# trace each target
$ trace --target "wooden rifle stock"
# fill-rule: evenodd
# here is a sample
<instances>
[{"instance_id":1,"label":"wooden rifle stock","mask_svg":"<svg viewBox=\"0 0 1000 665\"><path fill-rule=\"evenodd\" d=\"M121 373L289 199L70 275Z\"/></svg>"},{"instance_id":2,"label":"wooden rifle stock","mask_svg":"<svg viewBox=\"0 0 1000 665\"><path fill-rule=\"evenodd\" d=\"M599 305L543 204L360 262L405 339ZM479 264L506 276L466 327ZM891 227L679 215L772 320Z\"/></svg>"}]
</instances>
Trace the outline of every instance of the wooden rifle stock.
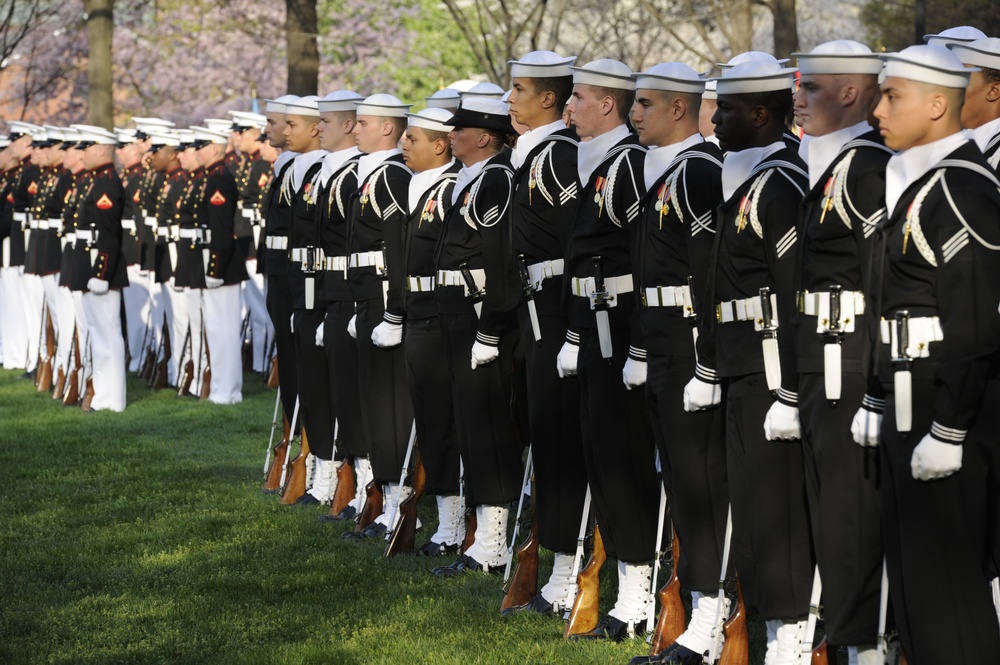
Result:
<instances>
[{"instance_id":1,"label":"wooden rifle stock","mask_svg":"<svg viewBox=\"0 0 1000 665\"><path fill-rule=\"evenodd\" d=\"M353 467L351 460L345 460L337 472L337 487L331 502L330 516L335 516L341 513L349 504L354 497L355 493L355 477Z\"/></svg>"},{"instance_id":2,"label":"wooden rifle stock","mask_svg":"<svg viewBox=\"0 0 1000 665\"><path fill-rule=\"evenodd\" d=\"M52 400L61 399L65 391L66 383L66 374L64 368L60 367L51 393Z\"/></svg>"},{"instance_id":3,"label":"wooden rifle stock","mask_svg":"<svg viewBox=\"0 0 1000 665\"><path fill-rule=\"evenodd\" d=\"M55 336L53 324L47 306L45 309L45 323L44 328L45 342L44 346L45 350L45 356L39 359L38 368L36 375L36 392L49 392L52 388L53 380L53 366L55 350Z\"/></svg>"},{"instance_id":4,"label":"wooden rifle stock","mask_svg":"<svg viewBox=\"0 0 1000 665\"><path fill-rule=\"evenodd\" d=\"M74 334L72 359L73 361L73 369L70 373L68 379L68 385L63 396L63 405L68 406L77 404L79 400L79 378L81 370L81 364L80 344L78 330Z\"/></svg>"},{"instance_id":5,"label":"wooden rifle stock","mask_svg":"<svg viewBox=\"0 0 1000 665\"><path fill-rule=\"evenodd\" d=\"M811 665L829 665L826 637L824 638L816 648L812 650L811 659Z\"/></svg>"},{"instance_id":6,"label":"wooden rifle stock","mask_svg":"<svg viewBox=\"0 0 1000 665\"><path fill-rule=\"evenodd\" d=\"M205 350L206 366L202 373L199 400L204 401L208 400L211 389L211 380L212 376L211 369L211 359L209 346L208 345L207 334L203 329L203 341ZM306 451L308 451L306 440L305 432L303 428L302 443Z\"/></svg>"},{"instance_id":7,"label":"wooden rifle stock","mask_svg":"<svg viewBox=\"0 0 1000 665\"><path fill-rule=\"evenodd\" d=\"M141 367L139 375L141 379L149 383L151 383L156 364L156 351L150 347L146 352L145 358Z\"/></svg>"},{"instance_id":8,"label":"wooden rifle stock","mask_svg":"<svg viewBox=\"0 0 1000 665\"><path fill-rule=\"evenodd\" d=\"M274 448L274 458L266 478L263 489L266 492L272 492L280 489L281 470L289 453L289 444L291 436L290 429L290 424L287 417L283 416L283 433L281 441Z\"/></svg>"},{"instance_id":9,"label":"wooden rifle stock","mask_svg":"<svg viewBox=\"0 0 1000 665\"><path fill-rule=\"evenodd\" d=\"M82 411L90 411L95 393L92 376L87 378L84 394L80 403L80 407Z\"/></svg>"},{"instance_id":10,"label":"wooden rifle stock","mask_svg":"<svg viewBox=\"0 0 1000 665\"><path fill-rule=\"evenodd\" d=\"M426 473L418 451L416 466L413 473L412 486L413 490L412 494L399 504L398 511L399 515L397 525L393 531L385 551L385 557L389 558L400 553L412 553L414 549L417 520L417 507L420 499L424 493L426 484Z\"/></svg>"},{"instance_id":11,"label":"wooden rifle stock","mask_svg":"<svg viewBox=\"0 0 1000 665\"><path fill-rule=\"evenodd\" d=\"M606 554L599 528L596 524L594 528L593 545L591 555L586 565L580 572L577 579L578 590L570 616L568 624L564 632L564 637L591 631L596 627L599 617L599 573L606 560Z\"/></svg>"},{"instance_id":12,"label":"wooden rifle stock","mask_svg":"<svg viewBox=\"0 0 1000 665\"><path fill-rule=\"evenodd\" d=\"M746 612L740 584L737 579L737 602L734 610L723 626L723 632L725 640L721 656L718 665L746 665L749 661L749 651Z\"/></svg>"},{"instance_id":13,"label":"wooden rifle stock","mask_svg":"<svg viewBox=\"0 0 1000 665\"><path fill-rule=\"evenodd\" d=\"M272 358L271 368L267 380L267 389L276 389L279 384L279 372L277 355Z\"/></svg>"},{"instance_id":14,"label":"wooden rifle stock","mask_svg":"<svg viewBox=\"0 0 1000 665\"><path fill-rule=\"evenodd\" d=\"M150 381L149 387L153 390L166 388L168 379L168 362L171 356L171 348L170 339L166 323L162 325L162 334L160 348L162 355L158 353L152 375Z\"/></svg>"},{"instance_id":15,"label":"wooden rifle stock","mask_svg":"<svg viewBox=\"0 0 1000 665\"><path fill-rule=\"evenodd\" d=\"M291 469L280 502L283 506L295 503L306 491L306 483L307 479L306 458L309 453L309 448L307 434L304 426L301 431L301 443L299 453L291 462Z\"/></svg>"},{"instance_id":16,"label":"wooden rifle stock","mask_svg":"<svg viewBox=\"0 0 1000 665\"><path fill-rule=\"evenodd\" d=\"M516 559L515 568L505 593L501 606L501 611L514 607L525 605L538 593L538 528L536 508L538 502L533 498L531 505L531 527L527 538L515 549Z\"/></svg>"},{"instance_id":17,"label":"wooden rifle stock","mask_svg":"<svg viewBox=\"0 0 1000 665\"><path fill-rule=\"evenodd\" d=\"M373 479L366 486L366 499L365 504L360 514L355 531L359 533L372 524L379 515L383 512L384 504L384 499L381 488Z\"/></svg>"},{"instance_id":18,"label":"wooden rifle stock","mask_svg":"<svg viewBox=\"0 0 1000 665\"><path fill-rule=\"evenodd\" d=\"M466 532L462 547L462 552L464 553L470 549L475 542L475 534L477 527L477 521L476 512L474 507L467 507L465 514L465 526Z\"/></svg>"},{"instance_id":19,"label":"wooden rifle stock","mask_svg":"<svg viewBox=\"0 0 1000 665\"><path fill-rule=\"evenodd\" d=\"M670 577L658 593L660 605L660 611L651 644L650 655L656 655L675 642L686 628L684 607L680 595L680 585L677 574L680 551L679 540L675 530L672 542L672 568Z\"/></svg>"}]
</instances>

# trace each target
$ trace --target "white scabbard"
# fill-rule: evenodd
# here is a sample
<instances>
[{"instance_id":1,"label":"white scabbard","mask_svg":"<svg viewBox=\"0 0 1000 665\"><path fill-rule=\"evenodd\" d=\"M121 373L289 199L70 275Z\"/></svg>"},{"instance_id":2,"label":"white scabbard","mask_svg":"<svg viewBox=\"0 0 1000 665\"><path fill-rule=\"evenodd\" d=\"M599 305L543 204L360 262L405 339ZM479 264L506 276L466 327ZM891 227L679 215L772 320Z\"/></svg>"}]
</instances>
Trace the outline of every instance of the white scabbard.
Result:
<instances>
[{"instance_id":1,"label":"white scabbard","mask_svg":"<svg viewBox=\"0 0 1000 665\"><path fill-rule=\"evenodd\" d=\"M9 266L10 260L10 238L8 237L3 239L2 244L2 265L5 267ZM63 246L65 249L65 241Z\"/></svg>"},{"instance_id":2,"label":"white scabbard","mask_svg":"<svg viewBox=\"0 0 1000 665\"><path fill-rule=\"evenodd\" d=\"M205 270L205 274L207 275L210 262L210 250L206 248L202 250L203 265ZM172 264L176 267L177 256L176 243L168 243L168 247L173 249L173 253Z\"/></svg>"},{"instance_id":3,"label":"white scabbard","mask_svg":"<svg viewBox=\"0 0 1000 665\"><path fill-rule=\"evenodd\" d=\"M315 278L311 276L305 276L305 308L308 310L313 310L315 301Z\"/></svg>"},{"instance_id":4,"label":"white scabbard","mask_svg":"<svg viewBox=\"0 0 1000 665\"><path fill-rule=\"evenodd\" d=\"M98 249L93 248L89 250L90 264L91 268L93 267L97 259L98 255Z\"/></svg>"},{"instance_id":5,"label":"white scabbard","mask_svg":"<svg viewBox=\"0 0 1000 665\"><path fill-rule=\"evenodd\" d=\"M170 270L172 274L176 271L177 261L177 250L176 243L167 243L169 262L170 260Z\"/></svg>"},{"instance_id":6,"label":"white scabbard","mask_svg":"<svg viewBox=\"0 0 1000 665\"><path fill-rule=\"evenodd\" d=\"M25 251L26 253L28 250L29 240L30 238L31 230L27 228L23 229L23 235Z\"/></svg>"},{"instance_id":7,"label":"white scabbard","mask_svg":"<svg viewBox=\"0 0 1000 665\"><path fill-rule=\"evenodd\" d=\"M534 300L527 300L528 312L534 338L536 343L540 343L542 338L541 335L540 326L538 318L536 306Z\"/></svg>"},{"instance_id":8,"label":"white scabbard","mask_svg":"<svg viewBox=\"0 0 1000 665\"><path fill-rule=\"evenodd\" d=\"M260 239L261 229L260 225L252 225L253 240L254 244L254 248L260 248Z\"/></svg>"},{"instance_id":9,"label":"white scabbard","mask_svg":"<svg viewBox=\"0 0 1000 665\"><path fill-rule=\"evenodd\" d=\"M774 337L766 337L761 340L762 350L765 368L765 372L768 389L773 392L777 391L781 385L781 371L778 348L778 340Z\"/></svg>"},{"instance_id":10,"label":"white scabbard","mask_svg":"<svg viewBox=\"0 0 1000 665\"><path fill-rule=\"evenodd\" d=\"M824 344L824 375L825 393L827 400L836 401L841 398L842 386L842 366L841 362L842 354L841 344L833 342Z\"/></svg>"},{"instance_id":11,"label":"white scabbard","mask_svg":"<svg viewBox=\"0 0 1000 665\"><path fill-rule=\"evenodd\" d=\"M610 326L608 314L607 310L596 310L595 314L597 325L598 338L602 357L608 359L612 357L613 353Z\"/></svg>"},{"instance_id":12,"label":"white scabbard","mask_svg":"<svg viewBox=\"0 0 1000 665\"><path fill-rule=\"evenodd\" d=\"M910 370L898 370L894 374L895 411L897 432L903 433L907 433L911 430L912 424L912 376Z\"/></svg>"},{"instance_id":13,"label":"white scabbard","mask_svg":"<svg viewBox=\"0 0 1000 665\"><path fill-rule=\"evenodd\" d=\"M482 305L482 301L479 301L474 303L474 308L477 318L477 319L481 318Z\"/></svg>"}]
</instances>

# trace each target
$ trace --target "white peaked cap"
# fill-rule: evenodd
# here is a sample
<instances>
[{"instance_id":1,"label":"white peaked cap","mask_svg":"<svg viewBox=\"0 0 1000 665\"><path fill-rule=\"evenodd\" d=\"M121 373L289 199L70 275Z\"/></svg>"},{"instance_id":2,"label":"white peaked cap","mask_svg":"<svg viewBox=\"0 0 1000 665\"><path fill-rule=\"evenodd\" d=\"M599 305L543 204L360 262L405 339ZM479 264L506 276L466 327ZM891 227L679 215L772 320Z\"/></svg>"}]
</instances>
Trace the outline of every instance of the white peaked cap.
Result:
<instances>
[{"instance_id":1,"label":"white peaked cap","mask_svg":"<svg viewBox=\"0 0 1000 665\"><path fill-rule=\"evenodd\" d=\"M980 70L965 67L957 55L941 45L928 44L911 46L897 53L888 53L881 56L885 61L884 74L885 78L902 78L941 87L964 89L968 86L971 73Z\"/></svg>"},{"instance_id":2,"label":"white peaked cap","mask_svg":"<svg viewBox=\"0 0 1000 665\"><path fill-rule=\"evenodd\" d=\"M136 141L136 129L120 128L115 128L115 132L119 143L126 144L132 143Z\"/></svg>"},{"instance_id":3,"label":"white peaked cap","mask_svg":"<svg viewBox=\"0 0 1000 665\"><path fill-rule=\"evenodd\" d=\"M320 98L314 95L300 97L296 100L285 103L286 111L286 115L295 115L311 117L319 117L320 113L318 105Z\"/></svg>"},{"instance_id":4,"label":"white peaked cap","mask_svg":"<svg viewBox=\"0 0 1000 665\"><path fill-rule=\"evenodd\" d=\"M317 101L319 113L335 112L354 112L356 109L356 102L362 101L362 96L351 90L339 90L329 93Z\"/></svg>"},{"instance_id":5,"label":"white peaked cap","mask_svg":"<svg viewBox=\"0 0 1000 665\"><path fill-rule=\"evenodd\" d=\"M88 125L75 124L71 127L79 132L79 141L102 145L117 145L117 136L113 133L101 127Z\"/></svg>"},{"instance_id":6,"label":"white peaked cap","mask_svg":"<svg viewBox=\"0 0 1000 665\"><path fill-rule=\"evenodd\" d=\"M726 63L716 63L721 70L726 70L743 63L757 61L765 61L780 64L786 64L790 59L778 59L771 54L760 51L749 51L737 55L733 57Z\"/></svg>"},{"instance_id":7,"label":"white peaked cap","mask_svg":"<svg viewBox=\"0 0 1000 665\"><path fill-rule=\"evenodd\" d=\"M43 142L47 141L50 137L48 130L42 126L37 126L37 129L31 132L31 135L33 142Z\"/></svg>"},{"instance_id":8,"label":"white peaked cap","mask_svg":"<svg viewBox=\"0 0 1000 665\"><path fill-rule=\"evenodd\" d=\"M221 144L227 144L230 136L228 132L214 130L206 127L195 126L190 128L193 132L195 141L208 143Z\"/></svg>"},{"instance_id":9,"label":"white peaked cap","mask_svg":"<svg viewBox=\"0 0 1000 665\"><path fill-rule=\"evenodd\" d=\"M63 142L63 137L62 128L50 125L45 125L44 128L50 141L59 142ZM116 134L117 137L117 131Z\"/></svg>"},{"instance_id":10,"label":"white peaked cap","mask_svg":"<svg viewBox=\"0 0 1000 665\"><path fill-rule=\"evenodd\" d=\"M383 93L378 93L370 96L361 101L355 102L356 106L356 111L358 115L363 115L385 117L405 117L408 111L412 105L404 103L396 97L392 95Z\"/></svg>"},{"instance_id":11,"label":"white peaked cap","mask_svg":"<svg viewBox=\"0 0 1000 665\"><path fill-rule=\"evenodd\" d=\"M531 51L519 60L512 60L507 62L511 67L511 78L542 78L572 76L571 66L575 63L576 56L564 57L552 51L545 50Z\"/></svg>"},{"instance_id":12,"label":"white peaked cap","mask_svg":"<svg viewBox=\"0 0 1000 665\"><path fill-rule=\"evenodd\" d=\"M705 82L696 70L685 64L677 62L659 63L644 71L634 74L636 89L647 89L696 94L701 95L705 88Z\"/></svg>"},{"instance_id":13,"label":"white peaked cap","mask_svg":"<svg viewBox=\"0 0 1000 665\"><path fill-rule=\"evenodd\" d=\"M705 81L705 89L702 95L703 99L708 100L717 100L718 97L717 92L717 83L716 79L709 79Z\"/></svg>"},{"instance_id":14,"label":"white peaked cap","mask_svg":"<svg viewBox=\"0 0 1000 665\"><path fill-rule=\"evenodd\" d=\"M229 119L213 118L206 118L202 121L204 126L217 131L232 132L233 121Z\"/></svg>"},{"instance_id":15,"label":"white peaked cap","mask_svg":"<svg viewBox=\"0 0 1000 665\"><path fill-rule=\"evenodd\" d=\"M859 42L851 40L835 40L818 45L808 53L792 53L798 59L799 71L803 74L809 75L814 74L822 75L827 74L864 74L875 75L879 74L882 68L882 60L867 46Z\"/></svg>"},{"instance_id":16,"label":"white peaked cap","mask_svg":"<svg viewBox=\"0 0 1000 665\"><path fill-rule=\"evenodd\" d=\"M1000 38L986 38L967 43L957 43L949 44L948 47L964 64L979 67L1000 70Z\"/></svg>"},{"instance_id":17,"label":"white peaked cap","mask_svg":"<svg viewBox=\"0 0 1000 665\"><path fill-rule=\"evenodd\" d=\"M460 96L462 100L470 98L489 98L499 100L505 92L503 88L491 82L483 82L477 84L468 90L461 92Z\"/></svg>"},{"instance_id":18,"label":"white peaked cap","mask_svg":"<svg viewBox=\"0 0 1000 665\"><path fill-rule=\"evenodd\" d=\"M229 114L233 116L233 123L239 127L263 129L266 125L266 116L261 114L239 111L229 111Z\"/></svg>"},{"instance_id":19,"label":"white peaked cap","mask_svg":"<svg viewBox=\"0 0 1000 665\"><path fill-rule=\"evenodd\" d=\"M176 124L164 119L153 117L133 117L132 122L140 129L146 128L150 129L161 128L173 128Z\"/></svg>"},{"instance_id":20,"label":"white peaked cap","mask_svg":"<svg viewBox=\"0 0 1000 665\"><path fill-rule=\"evenodd\" d=\"M7 122L10 134L30 135L33 137L38 133L44 131L42 127L28 122L10 120Z\"/></svg>"},{"instance_id":21,"label":"white peaked cap","mask_svg":"<svg viewBox=\"0 0 1000 665\"><path fill-rule=\"evenodd\" d=\"M73 144L80 140L80 132L76 129L72 127L62 128L63 142L67 144Z\"/></svg>"},{"instance_id":22,"label":"white peaked cap","mask_svg":"<svg viewBox=\"0 0 1000 665\"><path fill-rule=\"evenodd\" d=\"M465 92L475 87L480 82L470 79L461 79L450 84L447 88L456 90L460 93Z\"/></svg>"},{"instance_id":23,"label":"white peaked cap","mask_svg":"<svg viewBox=\"0 0 1000 665\"><path fill-rule=\"evenodd\" d=\"M265 99L266 104L265 111L268 113L280 113L282 114L286 112L286 104L296 101L300 98L296 95L289 95L291 94L278 97L274 99Z\"/></svg>"},{"instance_id":24,"label":"white peaked cap","mask_svg":"<svg viewBox=\"0 0 1000 665\"><path fill-rule=\"evenodd\" d=\"M717 83L716 90L718 95L732 95L790 90L794 82L795 68L784 67L776 60L753 60L741 63L723 71L722 75L716 79Z\"/></svg>"},{"instance_id":25,"label":"white peaked cap","mask_svg":"<svg viewBox=\"0 0 1000 665\"><path fill-rule=\"evenodd\" d=\"M440 108L444 109L457 108L461 99L459 90L452 88L446 88L437 91L430 96L425 98L426 104L428 108Z\"/></svg>"},{"instance_id":26,"label":"white peaked cap","mask_svg":"<svg viewBox=\"0 0 1000 665\"><path fill-rule=\"evenodd\" d=\"M429 107L417 113L407 113L408 122L408 126L448 133L453 129L451 126L444 124L452 117L452 113L443 108Z\"/></svg>"},{"instance_id":27,"label":"white peaked cap","mask_svg":"<svg viewBox=\"0 0 1000 665\"><path fill-rule=\"evenodd\" d=\"M186 147L190 147L190 144L194 143L195 139L195 132L191 129L177 129L176 133L182 146Z\"/></svg>"},{"instance_id":28,"label":"white peaked cap","mask_svg":"<svg viewBox=\"0 0 1000 665\"><path fill-rule=\"evenodd\" d=\"M155 146L165 146L178 147L181 141L179 136L176 132L168 131L154 131L150 133L150 145Z\"/></svg>"},{"instance_id":29,"label":"white peaked cap","mask_svg":"<svg viewBox=\"0 0 1000 665\"><path fill-rule=\"evenodd\" d=\"M929 45L946 46L951 43L964 43L986 38L988 36L980 30L971 26L959 26L947 29L935 34L929 34L923 36L924 41Z\"/></svg>"},{"instance_id":30,"label":"white peaked cap","mask_svg":"<svg viewBox=\"0 0 1000 665\"><path fill-rule=\"evenodd\" d=\"M588 63L581 67L571 67L573 74L573 83L634 91L636 82L632 79L632 71L622 62L611 59L599 59Z\"/></svg>"}]
</instances>

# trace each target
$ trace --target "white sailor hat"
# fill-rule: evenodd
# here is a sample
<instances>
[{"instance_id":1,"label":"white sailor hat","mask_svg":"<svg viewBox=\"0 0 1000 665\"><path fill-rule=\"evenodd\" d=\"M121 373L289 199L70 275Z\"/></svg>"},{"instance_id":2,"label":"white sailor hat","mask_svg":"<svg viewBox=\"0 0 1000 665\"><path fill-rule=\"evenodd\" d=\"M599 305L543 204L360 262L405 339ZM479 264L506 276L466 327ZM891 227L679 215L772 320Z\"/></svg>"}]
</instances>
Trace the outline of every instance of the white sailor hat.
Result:
<instances>
[{"instance_id":1,"label":"white sailor hat","mask_svg":"<svg viewBox=\"0 0 1000 665\"><path fill-rule=\"evenodd\" d=\"M43 128L35 124L19 121L11 120L7 122L9 130L9 137L11 141L15 140L25 135L34 136L34 134L43 130Z\"/></svg>"},{"instance_id":2,"label":"white sailor hat","mask_svg":"<svg viewBox=\"0 0 1000 665\"><path fill-rule=\"evenodd\" d=\"M287 115L294 115L312 117L319 117L320 112L318 105L319 97L315 95L311 95L301 97L294 101L285 103Z\"/></svg>"},{"instance_id":3,"label":"white sailor hat","mask_svg":"<svg viewBox=\"0 0 1000 665\"><path fill-rule=\"evenodd\" d=\"M434 131L444 132L446 133L451 131L453 128L445 123L452 118L452 113L443 108L429 107L417 113L407 113L408 127L417 127Z\"/></svg>"},{"instance_id":4,"label":"white sailor hat","mask_svg":"<svg viewBox=\"0 0 1000 665\"><path fill-rule=\"evenodd\" d=\"M207 127L195 126L190 128L194 134L194 147L201 148L211 144L217 144L224 145L228 143L229 137L229 132L213 130Z\"/></svg>"},{"instance_id":5,"label":"white sailor hat","mask_svg":"<svg viewBox=\"0 0 1000 665\"><path fill-rule=\"evenodd\" d=\"M299 100L297 95L284 95L273 99L265 99L266 106L265 109L267 113L280 113L282 114L286 112L286 104Z\"/></svg>"},{"instance_id":6,"label":"white sailor hat","mask_svg":"<svg viewBox=\"0 0 1000 665\"><path fill-rule=\"evenodd\" d=\"M358 115L364 115L382 117L404 117L412 105L404 103L394 96L386 93L378 93L370 96L360 101L355 102L356 106L356 111Z\"/></svg>"},{"instance_id":7,"label":"white sailor hat","mask_svg":"<svg viewBox=\"0 0 1000 665\"><path fill-rule=\"evenodd\" d=\"M500 131L509 134L515 134L511 121L507 104L499 100L487 98L472 98L463 100L462 106L449 118L443 124L455 129L474 128Z\"/></svg>"},{"instance_id":8,"label":"white sailor hat","mask_svg":"<svg viewBox=\"0 0 1000 665\"><path fill-rule=\"evenodd\" d=\"M171 131L152 131L149 136L152 152L156 152L159 148L164 146L179 147L181 142L178 133Z\"/></svg>"},{"instance_id":9,"label":"white sailor hat","mask_svg":"<svg viewBox=\"0 0 1000 665\"><path fill-rule=\"evenodd\" d=\"M363 98L357 93L351 90L339 90L329 93L317 101L319 113L336 112L354 112L356 109L356 102L361 101Z\"/></svg>"},{"instance_id":10,"label":"white sailor hat","mask_svg":"<svg viewBox=\"0 0 1000 665\"><path fill-rule=\"evenodd\" d=\"M794 82L795 68L782 67L780 63L774 59L769 60L760 59L743 62L723 71L721 76L716 78L717 84L716 89L717 95L733 95L790 90Z\"/></svg>"},{"instance_id":11,"label":"white sailor hat","mask_svg":"<svg viewBox=\"0 0 1000 665\"><path fill-rule=\"evenodd\" d=\"M705 88L702 96L703 100L717 100L718 97L717 92L717 83L716 79L705 80Z\"/></svg>"},{"instance_id":12,"label":"white sailor hat","mask_svg":"<svg viewBox=\"0 0 1000 665\"><path fill-rule=\"evenodd\" d=\"M232 124L239 129L247 129L251 128L262 129L266 126L266 116L261 114L249 112L237 111L230 111L228 112L233 118Z\"/></svg>"},{"instance_id":13,"label":"white sailor hat","mask_svg":"<svg viewBox=\"0 0 1000 665\"><path fill-rule=\"evenodd\" d=\"M792 53L797 58L800 73L805 75L846 74L864 74L875 75L879 74L882 68L882 61L869 47L859 42L851 40L835 40L818 45L808 53Z\"/></svg>"},{"instance_id":14,"label":"white sailor hat","mask_svg":"<svg viewBox=\"0 0 1000 665\"><path fill-rule=\"evenodd\" d=\"M579 84L635 91L635 82L632 78L632 72L627 65L619 61L605 58L592 61L580 67L572 66L574 84Z\"/></svg>"},{"instance_id":15,"label":"white sailor hat","mask_svg":"<svg viewBox=\"0 0 1000 665\"><path fill-rule=\"evenodd\" d=\"M784 64L788 62L789 58L778 59L771 54L760 51L748 51L732 57L727 63L715 63L719 68L723 70L729 69L743 63L757 61L765 61L780 64Z\"/></svg>"},{"instance_id":16,"label":"white sailor hat","mask_svg":"<svg viewBox=\"0 0 1000 665\"><path fill-rule=\"evenodd\" d=\"M499 86L490 82L483 82L477 84L468 90L459 93L462 101L471 98L486 98L496 100L500 100L505 91Z\"/></svg>"},{"instance_id":17,"label":"white sailor hat","mask_svg":"<svg viewBox=\"0 0 1000 665\"><path fill-rule=\"evenodd\" d=\"M685 64L677 62L658 63L643 72L634 73L635 89L647 89L696 94L701 95L705 87L705 82L696 70Z\"/></svg>"},{"instance_id":18,"label":"white sailor hat","mask_svg":"<svg viewBox=\"0 0 1000 665\"><path fill-rule=\"evenodd\" d=\"M446 87L450 89L456 90L460 93L465 92L475 87L480 82L470 79L462 79L454 82Z\"/></svg>"},{"instance_id":19,"label":"white sailor hat","mask_svg":"<svg viewBox=\"0 0 1000 665\"><path fill-rule=\"evenodd\" d=\"M957 26L941 31L940 33L924 35L923 40L929 45L947 46L952 43L967 43L988 37L983 31L971 26Z\"/></svg>"},{"instance_id":20,"label":"white sailor hat","mask_svg":"<svg viewBox=\"0 0 1000 665\"><path fill-rule=\"evenodd\" d=\"M880 55L885 61L884 73L885 78L901 78L943 87L964 89L968 86L972 72L979 69L965 67L957 55L941 45L928 44L911 46L897 53L889 53Z\"/></svg>"},{"instance_id":21,"label":"white sailor hat","mask_svg":"<svg viewBox=\"0 0 1000 665\"><path fill-rule=\"evenodd\" d=\"M519 60L511 60L507 62L511 67L511 78L544 78L572 76L572 71L569 67L575 63L576 56L564 57L552 51L546 50L536 50L528 53Z\"/></svg>"},{"instance_id":22,"label":"white sailor hat","mask_svg":"<svg viewBox=\"0 0 1000 665\"><path fill-rule=\"evenodd\" d=\"M457 108L460 102L460 92L454 88L445 88L435 92L430 96L425 98L427 108L440 108L444 109Z\"/></svg>"},{"instance_id":23,"label":"white sailor hat","mask_svg":"<svg viewBox=\"0 0 1000 665\"><path fill-rule=\"evenodd\" d=\"M71 127L79 132L79 142L84 144L111 145L117 145L117 136L113 133L101 127L89 125L75 124Z\"/></svg>"},{"instance_id":24,"label":"white sailor hat","mask_svg":"<svg viewBox=\"0 0 1000 665\"><path fill-rule=\"evenodd\" d=\"M948 48L960 59L963 64L991 69L1000 70L1000 38L985 38L967 43L957 43L949 44Z\"/></svg>"},{"instance_id":25,"label":"white sailor hat","mask_svg":"<svg viewBox=\"0 0 1000 665\"><path fill-rule=\"evenodd\" d=\"M233 128L233 121L229 119L213 118L205 118L202 123L202 125L214 131L231 132Z\"/></svg>"},{"instance_id":26,"label":"white sailor hat","mask_svg":"<svg viewBox=\"0 0 1000 665\"><path fill-rule=\"evenodd\" d=\"M180 129L176 130L179 141L179 148L182 150L194 147L195 141L195 132L191 129Z\"/></svg>"}]
</instances>

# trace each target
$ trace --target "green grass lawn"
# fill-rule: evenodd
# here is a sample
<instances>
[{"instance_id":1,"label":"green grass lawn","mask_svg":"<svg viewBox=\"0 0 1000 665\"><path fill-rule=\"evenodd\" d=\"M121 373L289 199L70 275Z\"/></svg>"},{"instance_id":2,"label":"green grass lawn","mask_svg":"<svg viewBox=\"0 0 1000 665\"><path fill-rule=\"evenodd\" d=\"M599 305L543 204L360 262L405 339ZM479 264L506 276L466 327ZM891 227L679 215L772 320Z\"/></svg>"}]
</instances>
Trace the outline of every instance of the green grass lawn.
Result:
<instances>
[{"instance_id":1,"label":"green grass lawn","mask_svg":"<svg viewBox=\"0 0 1000 665\"><path fill-rule=\"evenodd\" d=\"M242 405L227 407L176 399L169 391L152 392L130 378L126 413L86 413L59 406L13 372L0 373L0 663L434 663L623 663L647 647L642 640L620 645L566 643L561 620L532 617L500 618L501 578L476 575L441 580L428 573L429 562L410 556L382 559L383 543L350 543L339 538L346 526L318 523L319 511L279 506L275 497L260 493L262 463L275 396L248 375ZM425 499L420 514L427 526L418 536L418 544L432 532L433 502ZM613 601L613 562L609 561L604 574L604 600ZM543 576L552 560L542 555Z\"/></svg>"}]
</instances>

